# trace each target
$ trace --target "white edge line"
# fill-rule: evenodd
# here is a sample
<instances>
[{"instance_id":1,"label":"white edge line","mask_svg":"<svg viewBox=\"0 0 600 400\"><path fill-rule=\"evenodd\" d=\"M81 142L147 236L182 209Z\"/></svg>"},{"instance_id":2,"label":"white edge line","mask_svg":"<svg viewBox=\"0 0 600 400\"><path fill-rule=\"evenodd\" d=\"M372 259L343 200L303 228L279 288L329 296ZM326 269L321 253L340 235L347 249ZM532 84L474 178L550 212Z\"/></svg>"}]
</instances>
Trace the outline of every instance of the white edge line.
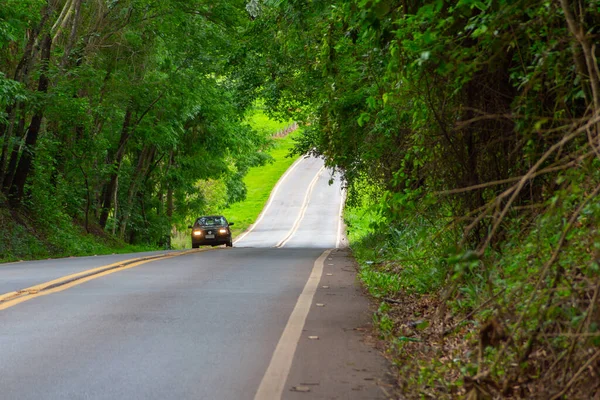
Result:
<instances>
[{"instance_id":1,"label":"white edge line","mask_svg":"<svg viewBox=\"0 0 600 400\"><path fill-rule=\"evenodd\" d=\"M311 194L322 173L326 166L322 166L318 171L313 179L310 183L304 198L301 210L295 222L291 229L285 237L278 243L274 247L280 248L284 246L293 236L299 228L300 224L303 219L309 204Z\"/></svg>"},{"instance_id":2,"label":"white edge line","mask_svg":"<svg viewBox=\"0 0 600 400\"><path fill-rule=\"evenodd\" d=\"M233 245L240 241L254 229L263 218L267 211L270 207L279 188L285 179L305 158L304 156L301 156L289 167L284 175L280 177L280 178L271 192L267 203L259 215L258 219L241 235L233 241Z\"/></svg>"},{"instance_id":3,"label":"white edge line","mask_svg":"<svg viewBox=\"0 0 600 400\"><path fill-rule=\"evenodd\" d=\"M346 191L342 188L341 187L341 191L340 206L338 216L338 227L336 243L336 248L340 248L341 244L342 231L343 221L343 213L345 201Z\"/></svg>"},{"instance_id":4,"label":"white edge line","mask_svg":"<svg viewBox=\"0 0 600 400\"><path fill-rule=\"evenodd\" d=\"M288 376L300 337L316 291L322 275L325 260L332 250L328 249L314 263L312 271L298 300L289 318L286 326L272 356L271 360L254 398L254 400L273 400L280 399Z\"/></svg>"}]
</instances>

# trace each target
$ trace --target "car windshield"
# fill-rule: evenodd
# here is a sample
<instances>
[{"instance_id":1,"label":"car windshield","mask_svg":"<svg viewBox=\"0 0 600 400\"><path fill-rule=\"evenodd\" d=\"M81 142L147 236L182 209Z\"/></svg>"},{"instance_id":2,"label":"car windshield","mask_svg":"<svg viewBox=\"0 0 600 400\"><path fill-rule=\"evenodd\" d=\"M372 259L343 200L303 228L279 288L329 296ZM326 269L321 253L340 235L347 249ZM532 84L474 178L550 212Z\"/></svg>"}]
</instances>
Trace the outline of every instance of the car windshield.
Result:
<instances>
[{"instance_id":1,"label":"car windshield","mask_svg":"<svg viewBox=\"0 0 600 400\"><path fill-rule=\"evenodd\" d=\"M201 226L206 226L225 225L226 221L224 217L217 216L215 217L202 217L197 220L197 224Z\"/></svg>"}]
</instances>

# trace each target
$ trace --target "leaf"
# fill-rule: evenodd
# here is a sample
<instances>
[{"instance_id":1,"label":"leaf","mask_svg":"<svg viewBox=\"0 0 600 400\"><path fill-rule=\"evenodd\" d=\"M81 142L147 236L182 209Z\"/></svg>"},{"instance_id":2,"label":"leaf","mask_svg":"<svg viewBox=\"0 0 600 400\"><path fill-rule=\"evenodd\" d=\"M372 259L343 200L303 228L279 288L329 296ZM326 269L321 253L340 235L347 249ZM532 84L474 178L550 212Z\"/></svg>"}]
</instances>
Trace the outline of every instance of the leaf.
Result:
<instances>
[{"instance_id":1,"label":"leaf","mask_svg":"<svg viewBox=\"0 0 600 400\"><path fill-rule=\"evenodd\" d=\"M361 113L357 121L358 125L361 127L363 127L365 123L369 121L370 119L370 115L367 113L363 113L365 112Z\"/></svg>"}]
</instances>

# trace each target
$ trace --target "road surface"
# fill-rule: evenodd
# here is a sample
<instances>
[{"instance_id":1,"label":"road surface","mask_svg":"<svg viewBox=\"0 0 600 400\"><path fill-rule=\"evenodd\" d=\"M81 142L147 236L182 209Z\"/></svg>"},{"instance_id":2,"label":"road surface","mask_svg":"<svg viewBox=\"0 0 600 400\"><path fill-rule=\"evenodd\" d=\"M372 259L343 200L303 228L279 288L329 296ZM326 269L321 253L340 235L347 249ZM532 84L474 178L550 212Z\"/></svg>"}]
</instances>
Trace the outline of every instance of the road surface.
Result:
<instances>
[{"instance_id":1,"label":"road surface","mask_svg":"<svg viewBox=\"0 0 600 400\"><path fill-rule=\"evenodd\" d=\"M298 399L388 399L382 377L387 365L377 352L361 342L362 332L370 318L368 304L356 284L352 261L346 252L335 248L344 246L339 217L343 195L338 181L318 158L302 158L282 177L257 223L234 243L236 247L62 259L0 265L0 398L5 399Z\"/></svg>"}]
</instances>

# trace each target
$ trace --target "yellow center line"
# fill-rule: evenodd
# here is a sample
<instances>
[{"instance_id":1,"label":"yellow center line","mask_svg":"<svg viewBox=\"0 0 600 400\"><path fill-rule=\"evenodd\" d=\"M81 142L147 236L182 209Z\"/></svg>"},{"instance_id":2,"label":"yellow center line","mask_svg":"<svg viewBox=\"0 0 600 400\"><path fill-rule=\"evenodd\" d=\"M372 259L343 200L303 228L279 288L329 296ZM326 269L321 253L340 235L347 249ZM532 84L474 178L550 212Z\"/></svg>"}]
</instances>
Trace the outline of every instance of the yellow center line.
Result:
<instances>
[{"instance_id":1,"label":"yellow center line","mask_svg":"<svg viewBox=\"0 0 600 400\"><path fill-rule=\"evenodd\" d=\"M293 226L284 239L283 239L273 247L279 248L284 247L287 242L292 238L299 228L300 224L303 219L309 204L311 195L313 190L326 166L322 166L317 172L313 179L310 183L304 198L299 215L295 221Z\"/></svg>"},{"instance_id":2,"label":"yellow center line","mask_svg":"<svg viewBox=\"0 0 600 400\"><path fill-rule=\"evenodd\" d=\"M98 267L62 277L17 291L10 292L0 295L0 311L29 300L42 296L62 291L100 277L155 261L167 259L198 252L206 251L211 249L194 249L178 253L169 253L164 255L148 257L142 257L125 260L111 264Z\"/></svg>"}]
</instances>

